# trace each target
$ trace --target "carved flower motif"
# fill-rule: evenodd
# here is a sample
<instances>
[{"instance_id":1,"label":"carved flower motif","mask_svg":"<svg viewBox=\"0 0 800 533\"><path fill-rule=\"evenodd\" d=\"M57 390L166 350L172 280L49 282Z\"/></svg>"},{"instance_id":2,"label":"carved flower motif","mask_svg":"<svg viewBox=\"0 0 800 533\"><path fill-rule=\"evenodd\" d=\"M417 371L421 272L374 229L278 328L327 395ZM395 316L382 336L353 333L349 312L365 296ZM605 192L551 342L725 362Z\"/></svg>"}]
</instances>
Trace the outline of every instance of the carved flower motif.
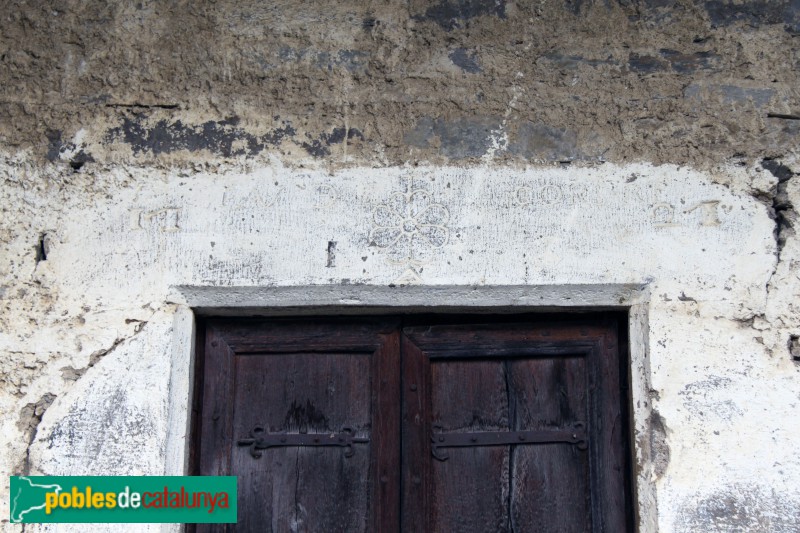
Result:
<instances>
[{"instance_id":1,"label":"carved flower motif","mask_svg":"<svg viewBox=\"0 0 800 533\"><path fill-rule=\"evenodd\" d=\"M449 212L444 205L433 203L427 191L417 189L406 193L393 193L384 204L376 206L373 212L374 226L369 235L370 243L387 250L390 260L400 263L413 263L445 245L449 237L449 230L446 226L449 219Z\"/></svg>"}]
</instances>

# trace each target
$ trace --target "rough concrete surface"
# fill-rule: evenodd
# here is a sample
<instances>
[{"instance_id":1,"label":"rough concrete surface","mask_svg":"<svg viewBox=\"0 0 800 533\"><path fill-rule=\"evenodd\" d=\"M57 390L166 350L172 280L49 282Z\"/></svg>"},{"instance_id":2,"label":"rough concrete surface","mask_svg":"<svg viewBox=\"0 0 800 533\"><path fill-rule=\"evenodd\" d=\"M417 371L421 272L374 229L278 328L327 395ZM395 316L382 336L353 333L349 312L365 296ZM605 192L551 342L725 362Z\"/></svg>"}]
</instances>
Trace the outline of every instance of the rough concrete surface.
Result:
<instances>
[{"instance_id":1,"label":"rough concrete surface","mask_svg":"<svg viewBox=\"0 0 800 533\"><path fill-rule=\"evenodd\" d=\"M512 2L505 0L451 0L380 3L349 0L341 2L110 2L73 0L68 2L10 2L0 24L0 140L10 148L29 149L34 160L69 161L72 165L131 162L169 163L273 154L289 161L312 159L335 163L398 164L415 159L439 162L480 158L491 147L497 161L597 160L666 162L707 166L728 158L782 155L798 134L798 8L792 0L697 1L639 0Z\"/></svg>"},{"instance_id":2,"label":"rough concrete surface","mask_svg":"<svg viewBox=\"0 0 800 533\"><path fill-rule=\"evenodd\" d=\"M11 1L0 16L0 408L0 473L11 474L163 473L169 466L170 392L189 372L171 370L176 287L277 288L314 285L348 287L354 301L372 286L646 286L650 298L631 312L644 318L638 336L650 389L632 396L638 504L641 531L798 531L800 467L795 445L800 434L800 243L798 239L800 98L800 8L795 0L637 0L512 2L505 0L286 2ZM8 522L8 477L0 486L0 529L22 531ZM27 531L73 530L29 525Z\"/></svg>"}]
</instances>

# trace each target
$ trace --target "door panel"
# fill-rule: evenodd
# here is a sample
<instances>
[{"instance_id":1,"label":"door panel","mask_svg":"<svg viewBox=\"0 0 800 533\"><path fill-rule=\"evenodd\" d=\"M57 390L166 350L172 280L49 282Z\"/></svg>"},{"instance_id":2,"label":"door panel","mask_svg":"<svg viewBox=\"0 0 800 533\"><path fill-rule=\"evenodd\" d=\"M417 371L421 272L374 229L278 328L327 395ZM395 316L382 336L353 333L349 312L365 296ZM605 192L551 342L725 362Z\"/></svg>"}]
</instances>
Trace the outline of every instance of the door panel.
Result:
<instances>
[{"instance_id":1,"label":"door panel","mask_svg":"<svg viewBox=\"0 0 800 533\"><path fill-rule=\"evenodd\" d=\"M199 474L221 474L238 476L239 518L237 525L196 525L196 531L399 531L399 478L396 471L399 464L399 416L398 393L399 355L397 327L366 321L351 323L316 321L306 325L292 321L248 321L218 320L207 323L204 370L203 410L199 417ZM345 437L363 441L346 446L326 445Z\"/></svg>"},{"instance_id":2,"label":"door panel","mask_svg":"<svg viewBox=\"0 0 800 533\"><path fill-rule=\"evenodd\" d=\"M424 486L428 492L404 501L404 517L419 515L427 520L417 526L426 531L477 531L552 532L626 531L624 470L608 471L624 463L624 424L619 423L622 395L616 346L616 323L586 323L445 325L404 328L402 363L416 368L416 379L429 381L419 412L429 411L429 424L412 424L404 417L408 448L404 456L417 463L412 468L426 473L426 466L419 457L426 457L429 464Z\"/></svg>"},{"instance_id":3,"label":"door panel","mask_svg":"<svg viewBox=\"0 0 800 533\"><path fill-rule=\"evenodd\" d=\"M246 438L253 428L262 426L268 433L311 434L328 435L349 428L356 437L369 437L371 432L371 390L370 359L368 354L317 354L247 355L236 358L236 388L234 405L233 434L238 438ZM367 525L370 470L370 443L354 444L353 455L346 458L344 449L337 447L281 447L259 451L263 457L255 459L243 450L233 450L231 475L246 476L249 487L240 486L243 504L240 520L241 527L252 530L263 524L271 524L274 531L305 530L309 524L316 524L324 531L367 531ZM263 501L249 501L256 493ZM254 491L254 487L263 487L262 491ZM320 476L321 471L332 474Z\"/></svg>"},{"instance_id":4,"label":"door panel","mask_svg":"<svg viewBox=\"0 0 800 533\"><path fill-rule=\"evenodd\" d=\"M464 531L467 523L477 531L526 531L524 524L538 524L556 531L590 531L588 452L569 444L526 445L454 448L446 450L447 461L433 461L432 496L433 515L431 531ZM437 360L431 364L432 381L431 392L434 433L559 429L587 420L587 376L583 357L562 357L545 359Z\"/></svg>"}]
</instances>

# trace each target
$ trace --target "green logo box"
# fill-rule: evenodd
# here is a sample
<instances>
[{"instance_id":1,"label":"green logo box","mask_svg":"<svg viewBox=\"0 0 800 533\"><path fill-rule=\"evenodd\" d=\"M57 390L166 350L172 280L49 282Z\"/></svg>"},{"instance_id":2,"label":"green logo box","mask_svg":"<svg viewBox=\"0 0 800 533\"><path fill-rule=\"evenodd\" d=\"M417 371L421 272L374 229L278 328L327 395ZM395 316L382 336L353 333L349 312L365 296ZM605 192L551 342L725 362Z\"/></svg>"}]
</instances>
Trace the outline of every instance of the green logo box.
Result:
<instances>
[{"instance_id":1,"label":"green logo box","mask_svg":"<svg viewBox=\"0 0 800 533\"><path fill-rule=\"evenodd\" d=\"M232 476L11 476L10 481L10 523L235 523L237 519L237 492L236 477Z\"/></svg>"}]
</instances>

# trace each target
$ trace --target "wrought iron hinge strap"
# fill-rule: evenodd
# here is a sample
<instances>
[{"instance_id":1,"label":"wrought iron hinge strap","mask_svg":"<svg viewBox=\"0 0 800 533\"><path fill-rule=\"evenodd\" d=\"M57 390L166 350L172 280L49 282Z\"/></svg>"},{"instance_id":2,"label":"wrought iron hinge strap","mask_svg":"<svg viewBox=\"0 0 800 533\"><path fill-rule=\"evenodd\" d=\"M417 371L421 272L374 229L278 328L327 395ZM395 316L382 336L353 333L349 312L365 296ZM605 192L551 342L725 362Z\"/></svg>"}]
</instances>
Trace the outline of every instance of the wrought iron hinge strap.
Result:
<instances>
[{"instance_id":1,"label":"wrought iron hinge strap","mask_svg":"<svg viewBox=\"0 0 800 533\"><path fill-rule=\"evenodd\" d=\"M241 446L249 446L251 456L258 459L263 455L259 450L277 447L316 446L335 446L347 448L344 454L345 457L352 457L354 453L353 444L370 442L368 437L355 437L352 428L343 428L340 433L309 434L305 433L267 433L263 427L257 426L250 431L250 438L238 439L237 444Z\"/></svg>"},{"instance_id":2,"label":"wrought iron hinge strap","mask_svg":"<svg viewBox=\"0 0 800 533\"><path fill-rule=\"evenodd\" d=\"M434 432L431 439L432 443L432 454L437 460L444 461L448 459L448 455L440 451L441 448L482 446L515 445L561 443L565 443L575 445L583 451L588 447L584 422L577 422L566 428L546 430L512 431L492 431L459 433L455 432L448 433ZM438 425L433 429L439 429Z\"/></svg>"}]
</instances>

